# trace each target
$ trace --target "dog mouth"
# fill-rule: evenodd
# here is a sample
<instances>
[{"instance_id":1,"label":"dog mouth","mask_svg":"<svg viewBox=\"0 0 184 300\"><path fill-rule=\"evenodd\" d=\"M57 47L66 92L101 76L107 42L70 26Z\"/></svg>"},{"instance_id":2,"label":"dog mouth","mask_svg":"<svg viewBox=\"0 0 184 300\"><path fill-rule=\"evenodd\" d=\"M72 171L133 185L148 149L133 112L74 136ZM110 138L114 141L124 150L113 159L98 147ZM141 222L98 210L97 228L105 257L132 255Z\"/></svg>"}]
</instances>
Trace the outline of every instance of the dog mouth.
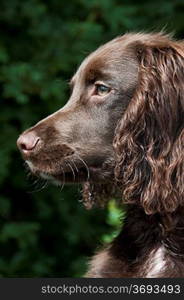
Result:
<instances>
[{"instance_id":1,"label":"dog mouth","mask_svg":"<svg viewBox=\"0 0 184 300\"><path fill-rule=\"evenodd\" d=\"M65 162L65 164L61 164L59 169L57 165L57 169L53 170L55 168L43 168L45 167L40 168L30 161L26 160L25 162L32 174L36 176L52 182L58 185L65 183L82 183L88 181L96 181L101 173L102 167L103 167L103 163L94 163L90 165L88 165L85 161L81 160L83 161L80 164Z\"/></svg>"}]
</instances>

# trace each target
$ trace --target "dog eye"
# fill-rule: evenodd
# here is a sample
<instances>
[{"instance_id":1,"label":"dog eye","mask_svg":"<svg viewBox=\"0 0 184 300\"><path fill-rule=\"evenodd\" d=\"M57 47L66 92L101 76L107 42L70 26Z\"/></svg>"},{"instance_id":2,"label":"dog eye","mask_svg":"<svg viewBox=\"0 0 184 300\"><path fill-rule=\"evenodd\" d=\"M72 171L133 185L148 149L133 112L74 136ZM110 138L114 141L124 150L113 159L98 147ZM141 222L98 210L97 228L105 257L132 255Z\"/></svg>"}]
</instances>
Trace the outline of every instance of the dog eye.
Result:
<instances>
[{"instance_id":1,"label":"dog eye","mask_svg":"<svg viewBox=\"0 0 184 300\"><path fill-rule=\"evenodd\" d=\"M111 88L102 84L95 84L96 89L95 92L97 95L102 96L103 96L109 93L111 89Z\"/></svg>"}]
</instances>

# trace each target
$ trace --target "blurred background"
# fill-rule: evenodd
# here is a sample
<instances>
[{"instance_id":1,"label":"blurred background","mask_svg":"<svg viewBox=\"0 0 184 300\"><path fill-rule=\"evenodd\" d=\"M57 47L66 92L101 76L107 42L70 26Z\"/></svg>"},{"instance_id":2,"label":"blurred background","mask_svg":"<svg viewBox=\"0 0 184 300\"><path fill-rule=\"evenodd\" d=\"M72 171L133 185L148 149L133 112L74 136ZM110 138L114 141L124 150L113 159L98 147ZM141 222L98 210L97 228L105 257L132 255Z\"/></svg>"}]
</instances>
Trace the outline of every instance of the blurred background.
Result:
<instances>
[{"instance_id":1,"label":"blurred background","mask_svg":"<svg viewBox=\"0 0 184 300\"><path fill-rule=\"evenodd\" d=\"M86 55L105 42L128 31L141 31L160 30L164 28L168 32L174 32L177 38L184 38L184 0L156 0L152 1L142 0L72 0L68 1L60 0L1 0L0 5L0 128L0 229L0 277L79 277L83 275L86 269L86 262L98 246L110 241L118 229L120 212L112 200L105 211L101 209L86 211L81 203L80 186L59 188L51 186L44 187L43 183L27 176L21 157L16 147L16 139L21 132L64 105L69 96L68 81Z\"/></svg>"}]
</instances>

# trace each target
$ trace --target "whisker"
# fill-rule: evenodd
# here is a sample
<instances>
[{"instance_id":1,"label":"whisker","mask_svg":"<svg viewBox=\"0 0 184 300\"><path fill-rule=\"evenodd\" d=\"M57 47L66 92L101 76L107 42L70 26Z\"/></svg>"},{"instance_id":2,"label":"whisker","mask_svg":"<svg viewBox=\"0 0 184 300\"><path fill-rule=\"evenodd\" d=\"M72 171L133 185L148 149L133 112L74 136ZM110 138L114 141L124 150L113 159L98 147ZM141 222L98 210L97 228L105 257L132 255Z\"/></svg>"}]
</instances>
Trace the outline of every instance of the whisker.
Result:
<instances>
[{"instance_id":1,"label":"whisker","mask_svg":"<svg viewBox=\"0 0 184 300\"><path fill-rule=\"evenodd\" d=\"M67 164L70 168L72 172L74 180L75 182L75 173L71 165L69 164L71 163L67 163Z\"/></svg>"},{"instance_id":2,"label":"whisker","mask_svg":"<svg viewBox=\"0 0 184 300\"><path fill-rule=\"evenodd\" d=\"M47 186L48 186L48 181L46 180L44 180L43 185L39 188L34 189L33 191L28 191L28 193L34 193L38 192L42 190ZM38 179L37 184L39 181Z\"/></svg>"},{"instance_id":3,"label":"whisker","mask_svg":"<svg viewBox=\"0 0 184 300\"><path fill-rule=\"evenodd\" d=\"M31 172L29 167L28 167L27 163L24 163L26 174L27 179L32 181L28 181L28 189L33 188L33 191L28 191L28 193L38 192L45 188L46 187L48 183L47 180L45 180L37 176L35 178L35 175Z\"/></svg>"},{"instance_id":4,"label":"whisker","mask_svg":"<svg viewBox=\"0 0 184 300\"><path fill-rule=\"evenodd\" d=\"M61 188L61 192L62 191L65 185L65 174L63 168L61 166L61 170L63 174L63 180Z\"/></svg>"},{"instance_id":5,"label":"whisker","mask_svg":"<svg viewBox=\"0 0 184 300\"><path fill-rule=\"evenodd\" d=\"M74 161L75 160L71 160L71 161L73 164L75 168L75 169L77 172L78 174L79 171Z\"/></svg>"},{"instance_id":6,"label":"whisker","mask_svg":"<svg viewBox=\"0 0 184 300\"><path fill-rule=\"evenodd\" d=\"M77 190L79 194L80 192L80 188L79 175L79 171L77 166L74 161L75 160L71 160L71 161L73 164L77 173L77 179L78 177L77 184Z\"/></svg>"},{"instance_id":7,"label":"whisker","mask_svg":"<svg viewBox=\"0 0 184 300\"><path fill-rule=\"evenodd\" d=\"M31 188L37 188L38 186L38 184L40 180L40 178L35 179L33 182L28 182L28 187ZM32 181L33 177L32 175L31 177L32 174L29 176L31 179Z\"/></svg>"},{"instance_id":8,"label":"whisker","mask_svg":"<svg viewBox=\"0 0 184 300\"><path fill-rule=\"evenodd\" d=\"M77 154L77 158L81 161L82 161L82 162L86 168L87 172L87 179L88 181L90 177L90 173L89 168L84 160L78 155Z\"/></svg>"}]
</instances>

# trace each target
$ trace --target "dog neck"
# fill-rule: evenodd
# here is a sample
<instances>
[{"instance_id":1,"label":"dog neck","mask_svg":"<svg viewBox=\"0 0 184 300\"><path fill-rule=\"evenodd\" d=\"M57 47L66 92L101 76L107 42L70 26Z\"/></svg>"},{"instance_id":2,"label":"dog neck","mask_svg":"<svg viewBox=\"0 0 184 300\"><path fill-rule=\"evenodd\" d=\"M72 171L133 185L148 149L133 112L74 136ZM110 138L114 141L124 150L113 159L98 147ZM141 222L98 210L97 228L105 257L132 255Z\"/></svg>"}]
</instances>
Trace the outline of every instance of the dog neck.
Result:
<instances>
[{"instance_id":1,"label":"dog neck","mask_svg":"<svg viewBox=\"0 0 184 300\"><path fill-rule=\"evenodd\" d=\"M160 214L149 215L145 214L143 209L134 205L129 207L128 207L122 230L117 237L111 248L115 256L121 255L125 259L130 262L135 262L141 257L148 255L153 249L157 249L162 246L164 247L167 254L171 256L184 258L184 220L182 217L181 208L177 211L173 213L161 216Z\"/></svg>"}]
</instances>

